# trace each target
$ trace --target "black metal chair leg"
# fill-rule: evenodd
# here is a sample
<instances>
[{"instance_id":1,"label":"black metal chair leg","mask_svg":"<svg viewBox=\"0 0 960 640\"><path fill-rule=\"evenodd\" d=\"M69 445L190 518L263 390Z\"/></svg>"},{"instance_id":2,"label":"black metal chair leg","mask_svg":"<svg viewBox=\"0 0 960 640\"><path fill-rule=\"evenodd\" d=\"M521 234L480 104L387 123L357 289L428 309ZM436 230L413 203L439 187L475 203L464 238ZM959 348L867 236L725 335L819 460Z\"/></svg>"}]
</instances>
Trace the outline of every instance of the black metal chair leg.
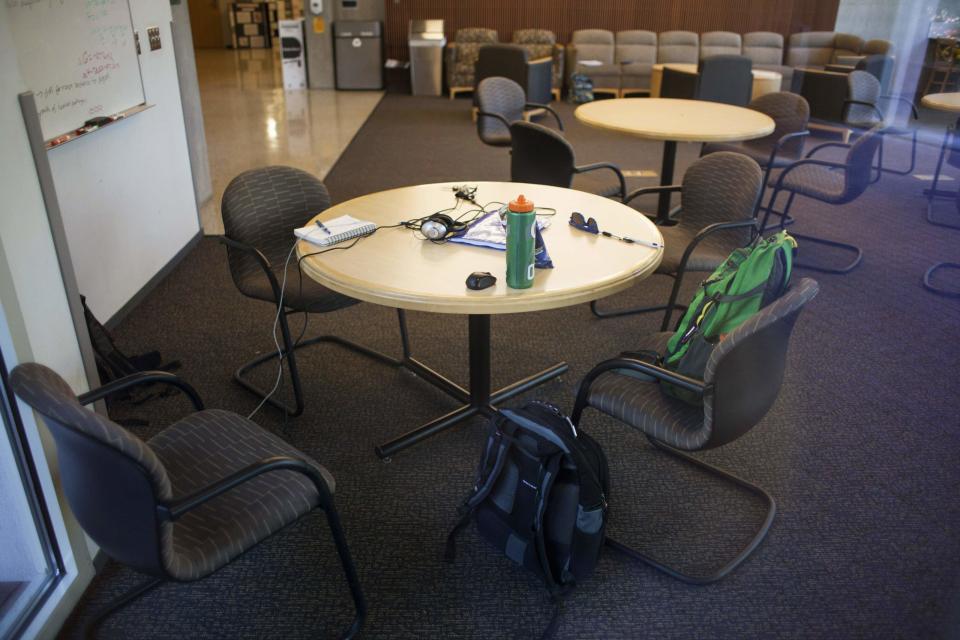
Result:
<instances>
[{"instance_id":1,"label":"black metal chair leg","mask_svg":"<svg viewBox=\"0 0 960 640\"><path fill-rule=\"evenodd\" d=\"M267 399L267 403L293 416L300 416L304 409L304 396L296 360L295 351L317 343L331 343L391 366L402 366L402 361L362 345L337 336L323 335L293 344L286 313L280 315L279 321L282 339L282 354L273 351L257 357L240 366L234 373L234 380L243 387L261 398L266 397L269 392L249 381L245 376L253 369L265 363L281 357L287 361L287 367L293 384L294 402L293 406L272 396ZM406 331L405 316L400 314L401 330L401 338L404 343L405 356L409 347Z\"/></svg>"},{"instance_id":2,"label":"black metal chair leg","mask_svg":"<svg viewBox=\"0 0 960 640\"><path fill-rule=\"evenodd\" d=\"M863 257L863 253L861 249L854 245L801 234L791 234L794 238L808 242L839 248L854 253L855 256L852 261L841 267L826 267L818 265L813 265L800 262L795 262L794 267L807 269L820 272L841 275L849 273L859 265Z\"/></svg>"},{"instance_id":3,"label":"black metal chair leg","mask_svg":"<svg viewBox=\"0 0 960 640\"><path fill-rule=\"evenodd\" d=\"M355 637L359 632L364 624L367 612L366 602L352 557L343 531L338 512L331 497L323 506L348 585L354 605L355 613L354 620L341 637L345 640Z\"/></svg>"},{"instance_id":4,"label":"black metal chair leg","mask_svg":"<svg viewBox=\"0 0 960 640\"><path fill-rule=\"evenodd\" d=\"M931 266L925 273L923 279L923 284L926 289L934 293L947 297L960 298L960 289L955 290L951 290L940 287L932 283L932 275L939 269L945 269L960 270L960 263L941 262Z\"/></svg>"},{"instance_id":5,"label":"black metal chair leg","mask_svg":"<svg viewBox=\"0 0 960 640\"><path fill-rule=\"evenodd\" d=\"M915 168L916 161L917 139L917 132L915 129L911 134L911 152L909 168L905 170L893 169L882 167L882 159L881 161L879 170L885 173L897 175L908 175L912 174Z\"/></svg>"},{"instance_id":6,"label":"black metal chair leg","mask_svg":"<svg viewBox=\"0 0 960 640\"><path fill-rule=\"evenodd\" d=\"M643 562L677 579L690 584L702 585L715 582L726 576L740 565L756 550L769 531L776 513L776 503L773 497L764 489L724 470L700 460L654 439L648 436L647 439L657 448L675 457L690 463L712 474L739 486L762 498L767 508L764 522L746 546L733 558L716 571L708 575L692 575L684 573L654 558L609 537L606 540L607 545L635 559Z\"/></svg>"},{"instance_id":7,"label":"black metal chair leg","mask_svg":"<svg viewBox=\"0 0 960 640\"><path fill-rule=\"evenodd\" d=\"M94 634L101 623L108 617L114 613L147 593L165 581L161 578L150 578L150 579L138 585L127 591L117 598L111 601L100 610L88 621L84 624L81 633L83 638L90 640L94 639Z\"/></svg>"},{"instance_id":8,"label":"black metal chair leg","mask_svg":"<svg viewBox=\"0 0 960 640\"><path fill-rule=\"evenodd\" d=\"M611 311L604 311L598 308L597 301L590 301L590 309L594 316L604 319L653 312L666 310L669 305L660 305L648 307L640 307L628 309Z\"/></svg>"}]
</instances>

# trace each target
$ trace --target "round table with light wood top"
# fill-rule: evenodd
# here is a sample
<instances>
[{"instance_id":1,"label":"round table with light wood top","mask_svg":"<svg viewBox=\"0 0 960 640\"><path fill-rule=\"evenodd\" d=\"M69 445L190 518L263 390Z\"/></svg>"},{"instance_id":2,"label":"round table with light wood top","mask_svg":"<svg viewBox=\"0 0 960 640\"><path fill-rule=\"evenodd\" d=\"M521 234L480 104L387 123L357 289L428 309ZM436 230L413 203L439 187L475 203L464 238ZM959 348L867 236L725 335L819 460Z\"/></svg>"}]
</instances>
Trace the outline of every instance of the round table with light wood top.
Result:
<instances>
[{"instance_id":1,"label":"round table with light wood top","mask_svg":"<svg viewBox=\"0 0 960 640\"><path fill-rule=\"evenodd\" d=\"M757 69L751 69L753 78L751 100L763 95L780 91L782 82L782 74L774 71ZM652 66L650 88L650 97L655 98L660 97L662 81L663 68L668 67L676 70L694 74L698 72L698 65L689 63L657 63Z\"/></svg>"},{"instance_id":2,"label":"round table with light wood top","mask_svg":"<svg viewBox=\"0 0 960 640\"><path fill-rule=\"evenodd\" d=\"M673 184L677 142L731 142L758 138L771 134L776 126L773 119L762 113L746 108L708 101L654 98L625 98L621 99L600 100L581 105L574 111L577 120L594 127L611 130L647 139L664 141L660 186L668 186ZM658 199L657 224L669 224L670 192L662 191Z\"/></svg>"},{"instance_id":3,"label":"round table with light wood top","mask_svg":"<svg viewBox=\"0 0 960 640\"><path fill-rule=\"evenodd\" d=\"M565 372L568 366L563 362L492 393L490 386L490 315L554 309L589 302L623 290L652 273L662 258L662 237L656 226L645 216L618 202L589 193L551 186L479 181L475 198L479 204L507 202L522 194L539 206L557 209L541 234L555 268L537 270L531 289L510 289L506 283L506 253L498 250L449 242L438 243L425 240L420 234L398 225L402 221L425 217L455 204L454 183L421 185L395 189L362 196L333 206L314 218L324 222L345 214L378 224L377 231L345 250L330 251L304 240L297 247L303 273L328 288L356 299L405 310L469 315L470 389L460 386L410 356L405 334L403 365L463 403L461 407L375 450L383 458L472 417L494 415L495 405ZM585 232L567 224L574 210L596 220L600 229L638 241L634 245ZM494 286L480 291L466 289L466 278L474 271L488 271L498 279ZM470 219L475 205L462 201L458 209L448 215Z\"/></svg>"}]
</instances>

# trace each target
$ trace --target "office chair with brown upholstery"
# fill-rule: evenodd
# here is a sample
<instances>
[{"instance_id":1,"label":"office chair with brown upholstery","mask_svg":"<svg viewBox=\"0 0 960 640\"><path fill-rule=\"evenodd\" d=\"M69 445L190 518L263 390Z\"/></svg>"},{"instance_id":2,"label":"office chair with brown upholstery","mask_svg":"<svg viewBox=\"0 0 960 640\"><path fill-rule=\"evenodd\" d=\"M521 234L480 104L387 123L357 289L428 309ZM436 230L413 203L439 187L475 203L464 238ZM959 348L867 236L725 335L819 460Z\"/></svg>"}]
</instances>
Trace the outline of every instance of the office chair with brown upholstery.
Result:
<instances>
[{"instance_id":1,"label":"office chair with brown upholstery","mask_svg":"<svg viewBox=\"0 0 960 640\"><path fill-rule=\"evenodd\" d=\"M591 407L641 432L653 446L750 491L764 500L767 510L763 524L750 541L735 557L713 573L706 575L689 575L629 546L608 538L608 545L687 583L706 584L723 578L743 562L760 544L771 526L776 510L775 499L763 488L683 452L711 449L733 441L750 431L773 406L783 382L790 335L801 310L819 291L815 280L804 278L793 284L781 297L762 309L722 339L709 356L703 380L692 379L643 360L625 355L597 364L580 383L571 421L581 429L584 408ZM664 383L674 384L703 397L703 406L695 406L665 395L659 387ZM673 333L655 333L640 345L641 349L665 353L667 343Z\"/></svg>"},{"instance_id":2,"label":"office chair with brown upholstery","mask_svg":"<svg viewBox=\"0 0 960 640\"><path fill-rule=\"evenodd\" d=\"M123 378L77 397L66 382L52 370L37 363L19 364L10 374L10 383L17 396L42 415L56 443L61 482L72 511L87 534L111 558L151 577L109 604L83 628L89 638L103 619L164 582L193 582L214 573L263 540L319 507L325 513L353 600L356 615L343 637L352 638L361 628L366 612L365 600L334 502L335 480L328 470L317 462L244 417L228 411L206 410L194 388L175 376L164 372L144 372ZM197 410L145 442L109 419L83 406L139 384L159 384L180 388Z\"/></svg>"}]
</instances>

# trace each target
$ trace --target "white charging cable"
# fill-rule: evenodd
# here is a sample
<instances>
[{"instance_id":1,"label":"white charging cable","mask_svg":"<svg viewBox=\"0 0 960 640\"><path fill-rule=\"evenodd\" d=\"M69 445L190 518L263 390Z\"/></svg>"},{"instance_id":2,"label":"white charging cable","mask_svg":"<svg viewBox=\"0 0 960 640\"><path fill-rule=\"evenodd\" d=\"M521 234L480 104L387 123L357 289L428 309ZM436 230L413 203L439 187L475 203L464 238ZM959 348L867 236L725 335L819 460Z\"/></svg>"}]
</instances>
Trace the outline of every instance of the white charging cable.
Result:
<instances>
[{"instance_id":1,"label":"white charging cable","mask_svg":"<svg viewBox=\"0 0 960 640\"><path fill-rule=\"evenodd\" d=\"M283 304L288 270L291 258L299 242L308 238L315 232L321 230L322 226L316 225L307 234L302 237L298 237L293 244L285 260L284 267L283 276L280 289L280 296L277 302L277 313L273 325L273 338L277 349L278 359L278 373L274 384L271 390L264 397L254 410L246 418L251 419L266 403L276 392L279 388L283 374L283 350L277 336L277 330L281 314L284 308Z\"/></svg>"}]
</instances>

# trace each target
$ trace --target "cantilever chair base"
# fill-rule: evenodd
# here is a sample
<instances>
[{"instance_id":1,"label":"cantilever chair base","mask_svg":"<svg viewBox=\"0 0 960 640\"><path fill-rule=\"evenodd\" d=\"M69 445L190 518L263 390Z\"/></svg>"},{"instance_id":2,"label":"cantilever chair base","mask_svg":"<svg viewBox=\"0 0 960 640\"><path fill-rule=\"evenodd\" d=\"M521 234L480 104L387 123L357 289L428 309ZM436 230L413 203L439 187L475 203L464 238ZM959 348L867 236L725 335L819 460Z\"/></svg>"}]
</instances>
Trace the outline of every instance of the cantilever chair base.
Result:
<instances>
[{"instance_id":1,"label":"cantilever chair base","mask_svg":"<svg viewBox=\"0 0 960 640\"><path fill-rule=\"evenodd\" d=\"M928 223L938 226L955 229L960 229L960 222L954 223L937 219L934 215L934 197L938 197L945 193L949 195L952 198L957 198L959 195L951 192L938 191L940 192L930 194L928 198L926 216Z\"/></svg>"},{"instance_id":2,"label":"cantilever chair base","mask_svg":"<svg viewBox=\"0 0 960 640\"><path fill-rule=\"evenodd\" d=\"M690 584L703 585L715 582L723 578L744 562L756 549L767 535L776 514L776 503L772 495L762 488L720 468L705 462L647 436L648 441L657 448L677 458L692 464L711 474L741 487L762 498L766 507L766 514L763 523L745 547L733 558L717 570L709 575L689 575L661 562L650 556L608 536L605 541L608 546L634 559L645 563L679 580Z\"/></svg>"},{"instance_id":3,"label":"cantilever chair base","mask_svg":"<svg viewBox=\"0 0 960 640\"><path fill-rule=\"evenodd\" d=\"M960 290L951 290L940 287L932 283L932 275L939 269L948 269L960 271L960 263L941 262L933 265L925 272L923 279L923 284L926 289L934 293L947 297L960 298Z\"/></svg>"},{"instance_id":4,"label":"cantilever chair base","mask_svg":"<svg viewBox=\"0 0 960 640\"><path fill-rule=\"evenodd\" d=\"M853 260L841 267L828 267L804 263L799 261L794 264L795 267L826 273L842 275L849 273L855 269L860 263L863 257L863 253L862 249L854 245L807 235L793 233L792 236L796 239L837 248L850 252L854 254Z\"/></svg>"}]
</instances>

